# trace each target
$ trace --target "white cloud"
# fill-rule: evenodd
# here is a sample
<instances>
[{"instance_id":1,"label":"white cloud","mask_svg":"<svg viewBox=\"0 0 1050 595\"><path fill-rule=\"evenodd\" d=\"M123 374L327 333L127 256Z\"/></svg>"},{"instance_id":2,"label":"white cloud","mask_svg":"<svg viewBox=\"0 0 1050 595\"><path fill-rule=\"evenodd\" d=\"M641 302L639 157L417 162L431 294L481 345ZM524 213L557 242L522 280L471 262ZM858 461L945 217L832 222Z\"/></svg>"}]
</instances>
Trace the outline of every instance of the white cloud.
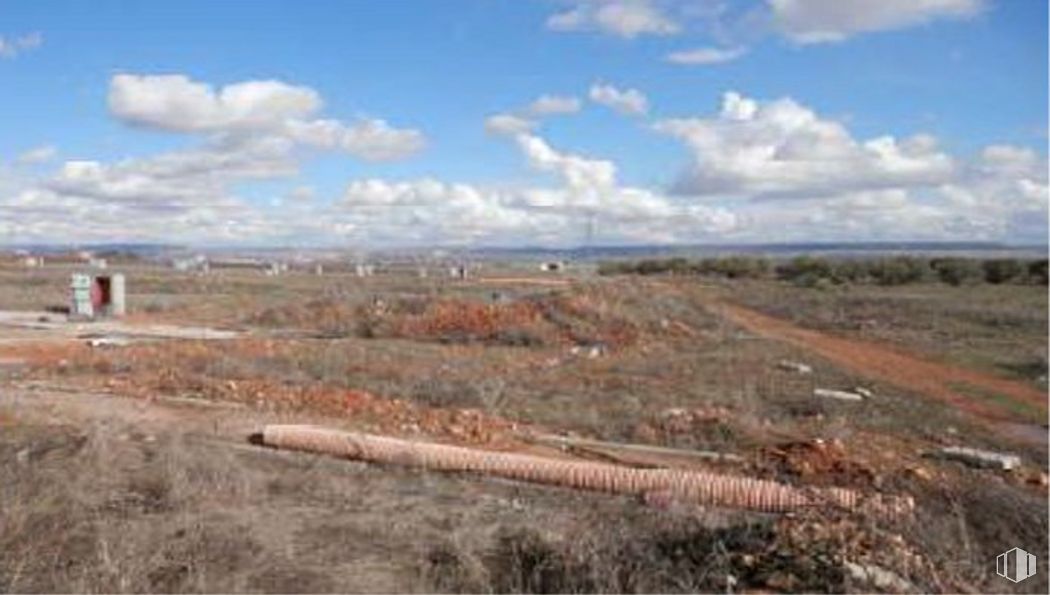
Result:
<instances>
[{"instance_id":1,"label":"white cloud","mask_svg":"<svg viewBox=\"0 0 1050 595\"><path fill-rule=\"evenodd\" d=\"M932 137L920 135L901 140L885 135L865 141L856 141L840 123L820 118L815 112L787 98L764 104L732 92L724 95L721 113L711 118L664 119L653 126L656 130L682 140L693 151L693 162L678 184L678 190L688 194L750 197L761 196L807 197L898 186L930 186L949 180L954 172L954 160L938 149Z\"/></svg>"},{"instance_id":2,"label":"white cloud","mask_svg":"<svg viewBox=\"0 0 1050 595\"><path fill-rule=\"evenodd\" d=\"M681 30L681 25L657 7L655 3L648 0L577 0L571 9L552 15L546 22L547 28L556 31L596 31L630 39L643 35L653 35L662 36L678 34Z\"/></svg>"},{"instance_id":3,"label":"white cloud","mask_svg":"<svg viewBox=\"0 0 1050 595\"><path fill-rule=\"evenodd\" d=\"M635 89L622 90L608 84L594 84L589 91L589 98L593 101L611 108L622 114L629 115L645 115L648 111L648 99L644 94Z\"/></svg>"},{"instance_id":4,"label":"white cloud","mask_svg":"<svg viewBox=\"0 0 1050 595\"><path fill-rule=\"evenodd\" d=\"M535 127L536 123L532 120L511 114L496 114L485 119L485 127L487 131L493 134L511 136L530 131Z\"/></svg>"},{"instance_id":5,"label":"white cloud","mask_svg":"<svg viewBox=\"0 0 1050 595\"><path fill-rule=\"evenodd\" d=\"M44 163L53 159L57 154L57 150L54 146L48 145L43 145L26 150L17 156L16 161L18 164L31 165Z\"/></svg>"},{"instance_id":6,"label":"white cloud","mask_svg":"<svg viewBox=\"0 0 1050 595\"><path fill-rule=\"evenodd\" d=\"M29 50L36 49L42 45L44 40L43 35L39 32L33 32L28 34L12 38L6 38L0 34L0 58L12 59Z\"/></svg>"},{"instance_id":7,"label":"white cloud","mask_svg":"<svg viewBox=\"0 0 1050 595\"><path fill-rule=\"evenodd\" d=\"M615 185L615 166L607 160L589 159L578 155L563 153L554 150L541 138L534 135L523 134L516 137L519 147L527 158L530 165L537 170L556 173L571 188L577 190L604 191Z\"/></svg>"},{"instance_id":8,"label":"white cloud","mask_svg":"<svg viewBox=\"0 0 1050 595\"><path fill-rule=\"evenodd\" d=\"M578 98L549 95L542 95L530 104L527 109L529 113L535 116L542 116L562 114L570 114L578 112L581 106Z\"/></svg>"},{"instance_id":9,"label":"white cloud","mask_svg":"<svg viewBox=\"0 0 1050 595\"><path fill-rule=\"evenodd\" d=\"M228 204L234 201L231 187L239 181L253 179L270 179L294 175L299 169L292 155L292 143L280 137L262 137L247 139L228 139L215 142L204 148L167 153L143 159L128 159L112 164L105 164L94 161L66 161L54 177L44 182L43 187L59 195L105 203L125 203L144 210L172 212L186 211L202 205Z\"/></svg>"},{"instance_id":10,"label":"white cloud","mask_svg":"<svg viewBox=\"0 0 1050 595\"><path fill-rule=\"evenodd\" d=\"M182 75L143 76L123 74L113 77L110 84L109 107L114 116L132 124L176 132L199 133L223 133L279 135L315 148L343 151L365 160L380 161L406 158L425 147L425 136L419 130L394 128L382 119L360 119L351 125L332 119L312 119L322 106L320 95L312 89L272 80L250 81L228 85L217 91L207 84L193 81Z\"/></svg>"},{"instance_id":11,"label":"white cloud","mask_svg":"<svg viewBox=\"0 0 1050 595\"><path fill-rule=\"evenodd\" d=\"M144 75L118 74L111 79L108 101L111 112L120 119L135 124L177 132L203 132L277 130L290 119L306 117L321 109L321 98L311 89L289 85L278 81L251 81L228 85L217 92L210 85L193 81L182 75Z\"/></svg>"},{"instance_id":12,"label":"white cloud","mask_svg":"<svg viewBox=\"0 0 1050 595\"><path fill-rule=\"evenodd\" d=\"M985 8L986 0L768 0L774 26L794 42L804 44L838 42L857 34L897 29L923 24L940 19L966 19L978 14Z\"/></svg>"},{"instance_id":13,"label":"white cloud","mask_svg":"<svg viewBox=\"0 0 1050 595\"><path fill-rule=\"evenodd\" d=\"M444 182L429 178L406 181L370 179L352 181L330 218L347 236L366 242L453 244L462 243L523 244L547 243L564 245L582 241L581 234L587 221L597 221L602 242L656 242L694 240L712 233L726 233L737 226L736 216L724 207L677 203L668 197L646 189L620 186L617 182L615 165L605 160L587 158L555 149L544 139L531 134L519 134L515 140L530 167L539 172L554 173L561 185L499 188Z\"/></svg>"},{"instance_id":14,"label":"white cloud","mask_svg":"<svg viewBox=\"0 0 1050 595\"><path fill-rule=\"evenodd\" d=\"M536 128L544 117L577 113L581 108L580 100L576 97L545 94L540 96L527 106L508 112L496 114L485 119L485 128L489 133L499 136L513 136L530 131Z\"/></svg>"},{"instance_id":15,"label":"white cloud","mask_svg":"<svg viewBox=\"0 0 1050 595\"><path fill-rule=\"evenodd\" d=\"M341 150L357 157L371 161L386 161L400 159L411 156L424 148L426 139L420 131L409 129L395 129L382 120L370 119L359 121L349 126L336 120L290 121L287 128L288 137L296 141L313 147L334 150Z\"/></svg>"},{"instance_id":16,"label":"white cloud","mask_svg":"<svg viewBox=\"0 0 1050 595\"><path fill-rule=\"evenodd\" d=\"M724 48L706 47L674 52L667 55L666 60L671 63L682 65L709 65L729 62L737 59L746 54L747 49L742 47Z\"/></svg>"}]
</instances>

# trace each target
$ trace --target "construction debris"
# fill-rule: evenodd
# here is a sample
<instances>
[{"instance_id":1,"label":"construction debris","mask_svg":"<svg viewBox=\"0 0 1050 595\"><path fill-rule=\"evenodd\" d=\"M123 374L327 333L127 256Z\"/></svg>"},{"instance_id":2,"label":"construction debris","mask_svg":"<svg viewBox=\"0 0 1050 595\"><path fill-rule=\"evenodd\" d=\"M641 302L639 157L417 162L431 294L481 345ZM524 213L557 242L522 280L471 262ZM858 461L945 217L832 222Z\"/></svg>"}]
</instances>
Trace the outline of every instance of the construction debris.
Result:
<instances>
[{"instance_id":1,"label":"construction debris","mask_svg":"<svg viewBox=\"0 0 1050 595\"><path fill-rule=\"evenodd\" d=\"M793 372L798 374L807 375L812 373L813 369L810 365L798 362L787 360L780 360L777 364L777 368L786 371Z\"/></svg>"},{"instance_id":2,"label":"construction debris","mask_svg":"<svg viewBox=\"0 0 1050 595\"><path fill-rule=\"evenodd\" d=\"M676 459L710 462L739 463L745 462L743 458L734 454L711 451L689 450L678 449L648 445L611 442L555 435L539 435L528 438L538 443L552 445L567 450L577 450L596 453L612 458L621 458L623 453L656 456L663 458L668 457ZM619 453L614 456L608 453Z\"/></svg>"},{"instance_id":3,"label":"construction debris","mask_svg":"<svg viewBox=\"0 0 1050 595\"><path fill-rule=\"evenodd\" d=\"M893 572L877 566L860 564L846 561L844 567L847 573L852 579L864 584L872 586L882 591L897 593L916 593L921 591L915 585Z\"/></svg>"},{"instance_id":4,"label":"construction debris","mask_svg":"<svg viewBox=\"0 0 1050 595\"><path fill-rule=\"evenodd\" d=\"M989 468L1008 471L1018 468L1021 464L1020 456L1004 453L1000 453L972 448L955 446L942 448L935 454L940 458L961 462L970 466L980 468Z\"/></svg>"},{"instance_id":5,"label":"construction debris","mask_svg":"<svg viewBox=\"0 0 1050 595\"><path fill-rule=\"evenodd\" d=\"M857 393L865 398L873 398L875 394L871 390L861 386L853 387L853 392Z\"/></svg>"},{"instance_id":6,"label":"construction debris","mask_svg":"<svg viewBox=\"0 0 1050 595\"><path fill-rule=\"evenodd\" d=\"M252 436L252 441L272 447L321 453L361 460L418 467L430 470L475 472L509 479L644 497L646 493L666 491L677 501L699 504L740 508L769 512L781 512L814 507L834 507L864 511L886 516L897 516L914 511L913 498L875 495L865 496L856 491L842 488L801 488L767 480L672 469L640 469L596 462L563 460L516 453L491 451L438 444L408 441L389 437L339 431L303 425L267 425L260 434Z\"/></svg>"},{"instance_id":7,"label":"construction debris","mask_svg":"<svg viewBox=\"0 0 1050 595\"><path fill-rule=\"evenodd\" d=\"M118 347L129 345L132 342L127 338L123 337L103 336L98 337L92 337L87 339L86 344L93 348Z\"/></svg>"},{"instance_id":8,"label":"construction debris","mask_svg":"<svg viewBox=\"0 0 1050 595\"><path fill-rule=\"evenodd\" d=\"M813 392L814 396L823 398L827 398L845 401L863 401L865 397L860 393L831 389L819 388L815 388Z\"/></svg>"}]
</instances>

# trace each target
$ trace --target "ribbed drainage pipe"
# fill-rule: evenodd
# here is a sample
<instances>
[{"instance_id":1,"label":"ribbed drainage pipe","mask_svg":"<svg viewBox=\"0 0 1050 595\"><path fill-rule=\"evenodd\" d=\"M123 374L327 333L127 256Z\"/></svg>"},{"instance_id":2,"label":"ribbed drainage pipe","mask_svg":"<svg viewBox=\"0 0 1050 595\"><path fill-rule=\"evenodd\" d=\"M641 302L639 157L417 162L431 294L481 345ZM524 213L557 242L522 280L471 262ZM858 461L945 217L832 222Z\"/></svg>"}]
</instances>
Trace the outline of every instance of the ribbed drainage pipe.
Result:
<instances>
[{"instance_id":1,"label":"ribbed drainage pipe","mask_svg":"<svg viewBox=\"0 0 1050 595\"><path fill-rule=\"evenodd\" d=\"M491 451L431 443L416 442L381 436L346 432L303 425L269 425L264 427L261 438L263 444L277 448L322 453L354 459L446 471L466 471L523 481L614 493L642 495L662 491L679 501L768 512L781 512L819 506L865 510L882 515L897 515L910 512L915 507L912 498L874 496L862 497L857 491L840 488L801 488L766 480L673 469L641 469L594 462L562 460L523 454Z\"/></svg>"}]
</instances>

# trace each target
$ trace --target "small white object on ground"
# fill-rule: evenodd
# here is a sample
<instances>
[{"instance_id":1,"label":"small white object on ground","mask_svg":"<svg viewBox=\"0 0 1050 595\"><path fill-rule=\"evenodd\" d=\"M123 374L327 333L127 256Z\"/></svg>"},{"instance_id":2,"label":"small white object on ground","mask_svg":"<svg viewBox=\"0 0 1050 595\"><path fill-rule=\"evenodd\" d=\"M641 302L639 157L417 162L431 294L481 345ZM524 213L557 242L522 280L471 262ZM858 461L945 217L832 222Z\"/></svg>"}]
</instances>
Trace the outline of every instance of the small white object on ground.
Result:
<instances>
[{"instance_id":1,"label":"small white object on ground","mask_svg":"<svg viewBox=\"0 0 1050 595\"><path fill-rule=\"evenodd\" d=\"M110 337L107 336L103 337L96 337L87 339L87 344L91 347L95 348L102 347L116 347L129 345L131 341L129 339L121 337Z\"/></svg>"},{"instance_id":2,"label":"small white object on ground","mask_svg":"<svg viewBox=\"0 0 1050 595\"><path fill-rule=\"evenodd\" d=\"M860 394L853 392L839 390L820 388L815 388L813 392L814 396L819 397L847 401L863 401L864 397Z\"/></svg>"},{"instance_id":3,"label":"small white object on ground","mask_svg":"<svg viewBox=\"0 0 1050 595\"><path fill-rule=\"evenodd\" d=\"M851 578L858 581L885 591L900 593L914 593L919 592L915 585L893 572L875 565L864 565L846 561L845 568Z\"/></svg>"},{"instance_id":4,"label":"small white object on ground","mask_svg":"<svg viewBox=\"0 0 1050 595\"><path fill-rule=\"evenodd\" d=\"M967 447L946 447L937 452L941 458L958 461L971 466L982 468L990 468L1008 471L1018 468L1021 464L1020 456L1006 453L999 453Z\"/></svg>"},{"instance_id":5,"label":"small white object on ground","mask_svg":"<svg viewBox=\"0 0 1050 595\"><path fill-rule=\"evenodd\" d=\"M805 375L811 374L813 370L811 366L803 363L786 360L781 360L776 364L779 369Z\"/></svg>"}]
</instances>

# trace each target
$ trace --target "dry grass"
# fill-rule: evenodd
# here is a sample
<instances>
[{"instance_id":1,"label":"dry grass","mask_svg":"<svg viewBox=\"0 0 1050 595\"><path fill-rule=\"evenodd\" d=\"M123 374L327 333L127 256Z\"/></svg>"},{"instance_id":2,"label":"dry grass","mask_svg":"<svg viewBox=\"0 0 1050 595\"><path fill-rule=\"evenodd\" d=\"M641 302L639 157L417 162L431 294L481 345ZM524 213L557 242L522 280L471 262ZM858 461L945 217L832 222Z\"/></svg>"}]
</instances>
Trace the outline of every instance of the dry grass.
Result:
<instances>
[{"instance_id":1,"label":"dry grass","mask_svg":"<svg viewBox=\"0 0 1050 595\"><path fill-rule=\"evenodd\" d=\"M1024 473L1002 476L923 458L922 453L945 443L1003 449L1000 437L940 403L857 377L794 347L742 333L704 305L712 295L729 295L772 313L788 313L804 325L904 344L912 349L993 370L1003 362L1030 376L1042 369L1025 359L1045 350L1045 293L1036 296L1023 287L983 287L976 291L916 286L824 292L742 280L716 289L695 280L669 285L630 278L576 280L565 288L541 291L412 279L291 276L271 279L245 273L199 278L143 269L128 281L137 318L253 328L255 336L230 342L169 341L104 350L43 351L8 381L41 380L142 398L188 396L241 404L244 416L325 417L335 423L397 434L429 434L453 442L490 443L512 437L517 423L600 438L733 452L746 457L739 471L803 485L834 485L916 495L920 515L909 524L883 525L866 518L827 516L770 518L686 509L655 510L624 499L268 453L254 453L208 441L178 426L144 431L118 423L71 428L28 427L18 406L0 409L0 591L521 591L866 591L886 588L856 582L843 569L845 560L891 569L923 591L1003 590L1012 587L989 573L996 552L1016 545L1045 552L1046 494L1023 480L1046 461L1046 451L1027 453ZM24 273L0 273L0 309L30 305L32 291L61 296L63 273L44 274L26 290ZM871 387L879 397L858 404L817 401L813 387L852 388ZM807 377L776 369L780 359L808 362L816 371ZM1043 577L1023 586L1046 589Z\"/></svg>"}]
</instances>

